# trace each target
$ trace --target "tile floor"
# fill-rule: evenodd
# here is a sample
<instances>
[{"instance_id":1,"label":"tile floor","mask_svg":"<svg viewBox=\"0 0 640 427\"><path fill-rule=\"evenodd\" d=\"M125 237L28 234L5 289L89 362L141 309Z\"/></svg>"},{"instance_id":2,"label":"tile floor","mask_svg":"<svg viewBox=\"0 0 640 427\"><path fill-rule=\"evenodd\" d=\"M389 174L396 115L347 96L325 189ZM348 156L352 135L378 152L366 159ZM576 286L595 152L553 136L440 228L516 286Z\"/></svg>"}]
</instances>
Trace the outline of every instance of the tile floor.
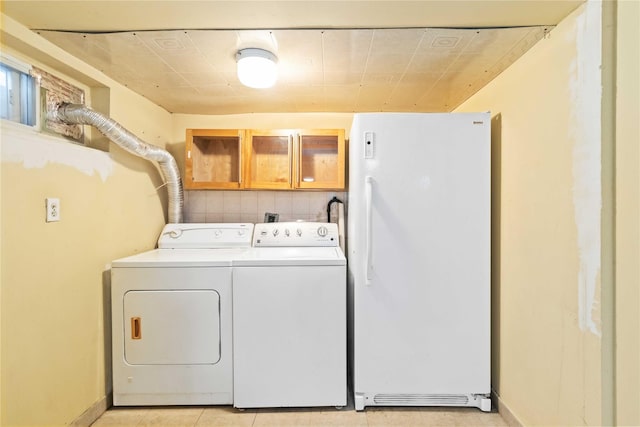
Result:
<instances>
[{"instance_id":1,"label":"tile floor","mask_svg":"<svg viewBox=\"0 0 640 427\"><path fill-rule=\"evenodd\" d=\"M334 426L361 426L365 427L402 426L412 427L427 426L508 426L497 412L484 413L474 408L454 408L450 409L432 408L386 408L372 407L360 412L349 409L337 410L332 408L312 409L263 409L240 411L228 406L209 406L211 407L112 408L103 414L92 426L199 426L231 426L293 426L297 427Z\"/></svg>"}]
</instances>

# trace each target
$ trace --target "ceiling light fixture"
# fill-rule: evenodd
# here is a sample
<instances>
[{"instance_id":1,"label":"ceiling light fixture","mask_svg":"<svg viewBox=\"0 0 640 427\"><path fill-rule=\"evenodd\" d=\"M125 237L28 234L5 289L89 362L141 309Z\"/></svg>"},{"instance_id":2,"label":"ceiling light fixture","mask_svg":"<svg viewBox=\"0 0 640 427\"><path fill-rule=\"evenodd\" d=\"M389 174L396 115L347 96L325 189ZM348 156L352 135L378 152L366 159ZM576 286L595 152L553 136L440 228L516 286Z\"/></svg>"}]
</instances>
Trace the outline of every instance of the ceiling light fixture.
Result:
<instances>
[{"instance_id":1,"label":"ceiling light fixture","mask_svg":"<svg viewBox=\"0 0 640 427\"><path fill-rule=\"evenodd\" d=\"M274 54L266 50L257 48L247 48L238 51L236 55L238 78L243 85L254 88L268 88L273 86L277 79L277 65L276 67L277 58Z\"/></svg>"}]
</instances>

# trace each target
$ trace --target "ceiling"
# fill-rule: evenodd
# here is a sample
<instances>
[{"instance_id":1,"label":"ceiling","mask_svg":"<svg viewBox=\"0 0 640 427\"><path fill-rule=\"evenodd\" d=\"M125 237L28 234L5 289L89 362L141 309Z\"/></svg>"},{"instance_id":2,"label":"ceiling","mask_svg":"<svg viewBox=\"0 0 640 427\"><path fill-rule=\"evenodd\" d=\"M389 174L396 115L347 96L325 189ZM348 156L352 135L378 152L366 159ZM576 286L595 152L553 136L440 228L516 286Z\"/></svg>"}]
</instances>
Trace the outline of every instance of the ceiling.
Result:
<instances>
[{"instance_id":1,"label":"ceiling","mask_svg":"<svg viewBox=\"0 0 640 427\"><path fill-rule=\"evenodd\" d=\"M579 5L581 1L535 1L515 0L485 1L229 1L5 1L1 3L3 13L172 113L199 114L222 114L271 112L451 111L509 66L550 31L561 20ZM249 89L240 84L235 73L235 52L246 47L267 48L278 56L279 79L271 89Z\"/></svg>"}]
</instances>

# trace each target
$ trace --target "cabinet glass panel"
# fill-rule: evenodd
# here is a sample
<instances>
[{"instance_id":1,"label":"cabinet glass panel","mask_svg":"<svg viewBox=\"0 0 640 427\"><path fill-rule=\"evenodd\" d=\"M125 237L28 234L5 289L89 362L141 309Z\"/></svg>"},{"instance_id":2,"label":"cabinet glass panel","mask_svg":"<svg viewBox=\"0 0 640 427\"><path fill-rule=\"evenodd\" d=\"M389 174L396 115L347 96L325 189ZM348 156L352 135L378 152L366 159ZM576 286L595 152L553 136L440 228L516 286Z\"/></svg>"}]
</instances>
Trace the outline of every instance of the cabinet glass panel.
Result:
<instances>
[{"instance_id":1,"label":"cabinet glass panel","mask_svg":"<svg viewBox=\"0 0 640 427\"><path fill-rule=\"evenodd\" d=\"M187 156L186 154L185 183L186 188L241 188L242 176L242 153L241 138L242 132L237 130L194 130L188 129L186 142Z\"/></svg>"},{"instance_id":2,"label":"cabinet glass panel","mask_svg":"<svg viewBox=\"0 0 640 427\"><path fill-rule=\"evenodd\" d=\"M252 187L277 188L289 188L291 180L291 161L290 163L291 138L287 135L252 135L251 142L251 148L250 182Z\"/></svg>"},{"instance_id":3,"label":"cabinet glass panel","mask_svg":"<svg viewBox=\"0 0 640 427\"><path fill-rule=\"evenodd\" d=\"M298 187L303 188L344 188L344 137L340 135L338 131L327 131L333 134L300 134L299 157L299 164Z\"/></svg>"},{"instance_id":4,"label":"cabinet glass panel","mask_svg":"<svg viewBox=\"0 0 640 427\"><path fill-rule=\"evenodd\" d=\"M193 175L194 181L207 182L238 182L240 178L239 170L238 166L240 161L239 138L235 137L211 136L213 137L194 137L193 150L197 155L194 159L194 166Z\"/></svg>"},{"instance_id":5,"label":"cabinet glass panel","mask_svg":"<svg viewBox=\"0 0 640 427\"><path fill-rule=\"evenodd\" d=\"M301 136L301 157L300 172L301 182L314 182L319 181L328 182L335 181L337 176L337 159L338 151L337 138L333 136Z\"/></svg>"}]
</instances>

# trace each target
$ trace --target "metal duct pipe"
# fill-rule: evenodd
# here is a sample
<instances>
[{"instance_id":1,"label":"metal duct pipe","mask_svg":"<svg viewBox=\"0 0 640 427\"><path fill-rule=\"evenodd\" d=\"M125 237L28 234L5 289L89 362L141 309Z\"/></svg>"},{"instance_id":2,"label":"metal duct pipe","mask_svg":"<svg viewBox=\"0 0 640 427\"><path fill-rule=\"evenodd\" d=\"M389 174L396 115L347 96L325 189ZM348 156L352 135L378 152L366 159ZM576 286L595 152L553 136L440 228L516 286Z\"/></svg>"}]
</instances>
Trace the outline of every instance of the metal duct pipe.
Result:
<instances>
[{"instance_id":1,"label":"metal duct pipe","mask_svg":"<svg viewBox=\"0 0 640 427\"><path fill-rule=\"evenodd\" d=\"M146 143L134 135L112 119L101 114L84 105L63 103L58 103L52 109L48 110L47 115L50 119L61 121L68 124L86 124L97 128L102 134L121 147L133 154L148 160L157 162L167 186L168 194L168 223L181 223L183 219L183 206L184 200L182 182L177 164L172 155L165 150L150 144Z\"/></svg>"}]
</instances>

